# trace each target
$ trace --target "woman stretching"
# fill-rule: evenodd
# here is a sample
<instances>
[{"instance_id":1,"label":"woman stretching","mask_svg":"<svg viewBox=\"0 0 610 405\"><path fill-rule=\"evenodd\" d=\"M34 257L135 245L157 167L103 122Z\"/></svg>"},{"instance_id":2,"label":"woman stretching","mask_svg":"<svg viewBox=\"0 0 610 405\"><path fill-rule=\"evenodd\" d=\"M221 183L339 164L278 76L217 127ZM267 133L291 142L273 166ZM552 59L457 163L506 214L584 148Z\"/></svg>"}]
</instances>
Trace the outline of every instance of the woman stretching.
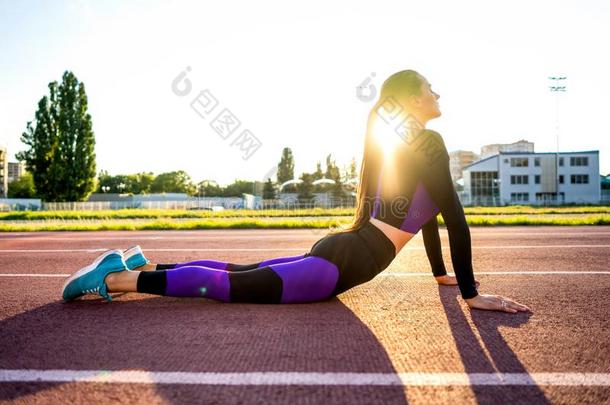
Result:
<instances>
[{"instance_id":1,"label":"woman stretching","mask_svg":"<svg viewBox=\"0 0 610 405\"><path fill-rule=\"evenodd\" d=\"M387 268L404 245L421 229L432 272L439 284L458 285L462 297L471 308L514 312L531 310L526 306L501 296L478 294L472 267L470 232L449 172L449 157L442 138L437 132L424 128L428 121L441 115L437 101L438 97L424 77L411 69L392 74L383 84L379 98L369 114L358 191L356 212L353 223L346 229L328 234L318 241L303 255L279 258L243 265L208 260L171 264L150 264L137 246L127 251L113 250L105 252L90 265L78 271L66 280L62 294L64 300L69 301L88 293L98 294L111 301L110 292L137 292L177 297L204 297L226 302L270 303L301 303L325 300L372 279ZM439 211L448 229L451 256L455 277L448 275L443 262L437 219Z\"/></svg>"}]
</instances>

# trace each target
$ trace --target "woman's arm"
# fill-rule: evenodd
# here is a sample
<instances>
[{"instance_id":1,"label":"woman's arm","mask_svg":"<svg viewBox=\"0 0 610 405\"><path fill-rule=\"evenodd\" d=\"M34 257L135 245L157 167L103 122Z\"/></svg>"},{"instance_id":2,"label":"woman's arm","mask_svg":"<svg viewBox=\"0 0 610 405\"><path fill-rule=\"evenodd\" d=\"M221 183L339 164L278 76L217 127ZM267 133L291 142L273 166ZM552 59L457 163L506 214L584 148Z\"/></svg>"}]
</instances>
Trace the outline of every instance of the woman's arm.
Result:
<instances>
[{"instance_id":1,"label":"woman's arm","mask_svg":"<svg viewBox=\"0 0 610 405\"><path fill-rule=\"evenodd\" d=\"M429 195L440 211L448 230L452 262L462 297L471 308L490 310L496 310L513 313L521 311L532 311L529 307L507 298L497 295L479 294L476 288L472 267L471 244L470 234L463 209L453 186L449 168L449 157L441 136L434 131L424 130L415 139L411 138L409 141L414 152L420 176Z\"/></svg>"},{"instance_id":2,"label":"woman's arm","mask_svg":"<svg viewBox=\"0 0 610 405\"><path fill-rule=\"evenodd\" d=\"M442 251L437 218L435 214L422 228L422 235L427 256L430 263L433 275L436 277L442 276L447 274L442 255Z\"/></svg>"},{"instance_id":3,"label":"woman's arm","mask_svg":"<svg viewBox=\"0 0 610 405\"><path fill-rule=\"evenodd\" d=\"M435 214L422 228L423 239L428 259L430 263L433 274L438 284L443 285L457 285L456 277L448 274L446 270L442 255L442 251L437 218ZM478 288L479 283L475 278L475 284Z\"/></svg>"},{"instance_id":4,"label":"woman's arm","mask_svg":"<svg viewBox=\"0 0 610 405\"><path fill-rule=\"evenodd\" d=\"M453 185L449 167L449 156L441 136L433 131L425 130L412 141L411 149L414 154L418 168L418 171L424 186L430 197L439 209L448 230L451 255L453 266L462 298L467 299L473 298L478 295L472 267L471 241L470 234L463 209Z\"/></svg>"}]
</instances>

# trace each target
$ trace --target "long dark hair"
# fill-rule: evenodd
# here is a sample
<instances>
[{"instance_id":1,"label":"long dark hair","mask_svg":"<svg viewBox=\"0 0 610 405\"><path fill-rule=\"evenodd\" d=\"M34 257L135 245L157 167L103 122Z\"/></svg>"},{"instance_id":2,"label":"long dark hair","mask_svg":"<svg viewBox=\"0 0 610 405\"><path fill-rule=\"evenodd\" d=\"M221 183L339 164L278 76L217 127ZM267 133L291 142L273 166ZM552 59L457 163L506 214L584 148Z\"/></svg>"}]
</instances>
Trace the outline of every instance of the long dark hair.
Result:
<instances>
[{"instance_id":1,"label":"long dark hair","mask_svg":"<svg viewBox=\"0 0 610 405\"><path fill-rule=\"evenodd\" d=\"M379 109L389 101L393 103L399 103L412 95L421 96L422 75L413 70L404 70L393 74L383 82L379 98L369 113L365 136L363 157L360 170L359 183L357 191L357 202L355 214L351 224L344 228L336 228L332 233L340 233L358 230L370 219L377 190L375 188L383 164L384 154L382 148L375 138L376 123L380 119Z\"/></svg>"}]
</instances>

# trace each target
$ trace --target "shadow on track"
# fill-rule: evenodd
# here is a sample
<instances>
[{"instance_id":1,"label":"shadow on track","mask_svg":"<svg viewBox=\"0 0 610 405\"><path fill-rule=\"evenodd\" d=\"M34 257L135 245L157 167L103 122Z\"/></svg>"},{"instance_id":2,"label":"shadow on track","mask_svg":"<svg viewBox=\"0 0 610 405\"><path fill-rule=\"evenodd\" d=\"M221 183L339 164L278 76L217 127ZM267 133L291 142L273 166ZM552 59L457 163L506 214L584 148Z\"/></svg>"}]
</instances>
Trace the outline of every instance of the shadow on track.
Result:
<instances>
[{"instance_id":1,"label":"shadow on track","mask_svg":"<svg viewBox=\"0 0 610 405\"><path fill-rule=\"evenodd\" d=\"M179 298L157 297L140 294L127 294L108 304L100 299L86 299L69 303L53 302L0 321L0 369L133 370L203 372L333 372L396 373L388 355L375 336L359 318L337 298L318 303L273 305L232 303L226 304L201 298ZM315 403L383 403L402 404L407 402L403 386L306 386L162 385L151 386L95 383L80 383L58 393L46 391L64 383L29 383L0 383L0 400L25 400L29 402L51 402L59 396L63 402L80 401L92 395L102 396L110 393L116 401L124 391L137 398L141 392L149 398L171 403L285 403L300 399Z\"/></svg>"},{"instance_id":2,"label":"shadow on track","mask_svg":"<svg viewBox=\"0 0 610 405\"><path fill-rule=\"evenodd\" d=\"M465 373L527 373L526 369L502 336L500 328L518 328L523 324L527 322L532 313L520 312L514 314L495 311L475 310L470 310L471 318L483 342L483 347L479 342L460 305L455 290L439 286L439 295L454 339L465 369ZM538 386L495 386L473 385L472 390L478 403L512 403L551 404ZM489 358L485 352L489 352Z\"/></svg>"}]
</instances>

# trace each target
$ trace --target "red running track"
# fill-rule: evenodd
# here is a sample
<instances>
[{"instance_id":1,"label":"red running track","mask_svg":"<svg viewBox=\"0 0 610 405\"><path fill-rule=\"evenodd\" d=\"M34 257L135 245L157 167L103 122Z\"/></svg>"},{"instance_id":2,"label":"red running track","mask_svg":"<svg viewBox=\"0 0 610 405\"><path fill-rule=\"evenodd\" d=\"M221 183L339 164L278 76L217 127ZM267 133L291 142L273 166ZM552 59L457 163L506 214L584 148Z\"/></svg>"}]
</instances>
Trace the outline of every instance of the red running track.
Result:
<instances>
[{"instance_id":1,"label":"red running track","mask_svg":"<svg viewBox=\"0 0 610 405\"><path fill-rule=\"evenodd\" d=\"M420 236L407 245L390 267L373 280L325 302L292 305L224 304L202 298L174 299L133 293L117 296L111 304L94 297L68 304L59 301L63 276L89 263L100 249L140 244L153 262L168 262L207 258L239 262L253 262L272 257L304 253L323 233L311 230L253 230L219 231L0 233L0 380L13 380L0 383L0 401L23 403L82 403L94 401L134 403L426 403L610 403L610 227L499 227L495 228L471 228L475 274L481 284L479 292L504 295L531 306L533 313L511 314L467 309L456 287L438 286L432 278ZM446 264L451 269L447 238L442 234Z\"/></svg>"}]
</instances>

